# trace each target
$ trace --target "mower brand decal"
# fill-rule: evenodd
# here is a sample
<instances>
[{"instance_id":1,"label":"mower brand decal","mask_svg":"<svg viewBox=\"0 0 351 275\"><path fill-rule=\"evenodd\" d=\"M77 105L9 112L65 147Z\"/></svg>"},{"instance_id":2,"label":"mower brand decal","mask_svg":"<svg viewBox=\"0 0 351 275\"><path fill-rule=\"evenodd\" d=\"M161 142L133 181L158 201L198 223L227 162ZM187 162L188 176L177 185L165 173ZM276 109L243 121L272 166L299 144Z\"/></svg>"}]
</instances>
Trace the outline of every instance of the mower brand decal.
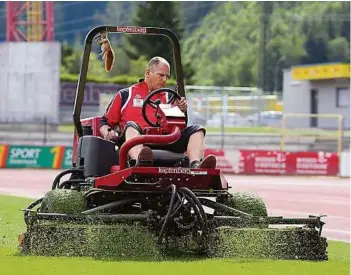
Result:
<instances>
[{"instance_id":1,"label":"mower brand decal","mask_svg":"<svg viewBox=\"0 0 351 275\"><path fill-rule=\"evenodd\" d=\"M191 168L186 168L178 167L176 168L160 167L158 171L159 173L170 174L184 174L201 175L207 175L207 171L196 171L189 169Z\"/></svg>"},{"instance_id":2,"label":"mower brand decal","mask_svg":"<svg viewBox=\"0 0 351 275\"><path fill-rule=\"evenodd\" d=\"M191 171L191 174L194 175L207 175L207 171Z\"/></svg>"},{"instance_id":3,"label":"mower brand decal","mask_svg":"<svg viewBox=\"0 0 351 275\"><path fill-rule=\"evenodd\" d=\"M117 26L117 32L128 33L142 34L146 34L147 31L146 28L142 27L137 27L121 26Z\"/></svg>"},{"instance_id":4,"label":"mower brand decal","mask_svg":"<svg viewBox=\"0 0 351 275\"><path fill-rule=\"evenodd\" d=\"M191 169L189 168L184 168L180 167L176 168L160 167L158 171L159 173L170 174L189 174L191 173Z\"/></svg>"}]
</instances>

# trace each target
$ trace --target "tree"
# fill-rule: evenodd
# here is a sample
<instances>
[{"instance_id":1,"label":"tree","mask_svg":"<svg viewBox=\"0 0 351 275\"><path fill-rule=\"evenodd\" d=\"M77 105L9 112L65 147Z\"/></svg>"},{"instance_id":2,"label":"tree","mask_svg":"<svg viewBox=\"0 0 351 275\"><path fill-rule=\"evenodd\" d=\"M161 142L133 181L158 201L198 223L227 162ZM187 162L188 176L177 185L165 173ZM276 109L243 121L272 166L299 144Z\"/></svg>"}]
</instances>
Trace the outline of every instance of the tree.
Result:
<instances>
[{"instance_id":1,"label":"tree","mask_svg":"<svg viewBox=\"0 0 351 275\"><path fill-rule=\"evenodd\" d=\"M181 4L182 10L181 8L182 15L184 18L184 20L186 28L186 36L190 35L193 30L200 26L200 25L205 17L213 8L217 6L221 2L211 1L182 1Z\"/></svg>"},{"instance_id":2,"label":"tree","mask_svg":"<svg viewBox=\"0 0 351 275\"><path fill-rule=\"evenodd\" d=\"M350 8L351 3L346 1L342 3L342 9L344 14L346 15L342 25L341 35L346 38L349 44L350 44Z\"/></svg>"},{"instance_id":3,"label":"tree","mask_svg":"<svg viewBox=\"0 0 351 275\"><path fill-rule=\"evenodd\" d=\"M350 62L350 45L346 39L345 37L338 37L328 42L328 60L335 62Z\"/></svg>"},{"instance_id":4,"label":"tree","mask_svg":"<svg viewBox=\"0 0 351 275\"><path fill-rule=\"evenodd\" d=\"M179 9L179 2L147 2L138 4L136 15L133 20L133 25L149 27L161 27L171 29L181 41L183 33L182 21L177 10ZM161 56L171 63L171 68L173 68L173 54L172 43L167 37L159 36L129 35L125 42L124 48L128 56L132 59L137 60L140 56L144 56L149 59L155 56ZM172 69L170 73L174 73Z\"/></svg>"},{"instance_id":5,"label":"tree","mask_svg":"<svg viewBox=\"0 0 351 275\"><path fill-rule=\"evenodd\" d=\"M100 24L105 25L117 25L121 26L132 25L133 23L132 21L135 15L136 10L137 6L137 2L129 1L110 1L106 6L104 13L97 13L95 17L99 19ZM109 37L110 41L115 45L121 45L121 35L116 35Z\"/></svg>"},{"instance_id":6,"label":"tree","mask_svg":"<svg viewBox=\"0 0 351 275\"><path fill-rule=\"evenodd\" d=\"M91 53L90 56L89 61L89 65L88 69L87 76L95 76L106 77L107 75L106 71L105 70L103 62L101 61L101 57L99 56L95 53Z\"/></svg>"},{"instance_id":7,"label":"tree","mask_svg":"<svg viewBox=\"0 0 351 275\"><path fill-rule=\"evenodd\" d=\"M265 67L265 91L273 91L275 86L281 87L281 83L275 83L276 79L282 80L282 67L305 64L340 61L346 57L350 47L349 32L350 16L346 14L350 6L342 2L298 2L275 2L271 13L265 13L269 20L266 42ZM192 60L195 73L193 79L195 85L255 86L257 82L257 74L259 67L259 58L260 52L259 45L260 29L259 4L255 2L222 2L204 18L200 27L194 30L191 36L187 37L184 44L185 60Z\"/></svg>"},{"instance_id":8,"label":"tree","mask_svg":"<svg viewBox=\"0 0 351 275\"><path fill-rule=\"evenodd\" d=\"M260 10L256 2L224 2L216 7L213 11L204 18L202 26L196 29L193 34L186 39L184 45L185 59L192 60L195 70L194 83L198 85L254 86L257 78L258 55L259 21L257 14Z\"/></svg>"},{"instance_id":9,"label":"tree","mask_svg":"<svg viewBox=\"0 0 351 275\"><path fill-rule=\"evenodd\" d=\"M60 72L62 74L78 74L80 71L83 49L79 36L76 36L74 46L70 46L67 42L62 43L61 65ZM89 64L88 71L87 75L92 75L97 76L106 75L104 68L103 62L101 60L100 56L93 52L91 52L89 60Z\"/></svg>"}]
</instances>

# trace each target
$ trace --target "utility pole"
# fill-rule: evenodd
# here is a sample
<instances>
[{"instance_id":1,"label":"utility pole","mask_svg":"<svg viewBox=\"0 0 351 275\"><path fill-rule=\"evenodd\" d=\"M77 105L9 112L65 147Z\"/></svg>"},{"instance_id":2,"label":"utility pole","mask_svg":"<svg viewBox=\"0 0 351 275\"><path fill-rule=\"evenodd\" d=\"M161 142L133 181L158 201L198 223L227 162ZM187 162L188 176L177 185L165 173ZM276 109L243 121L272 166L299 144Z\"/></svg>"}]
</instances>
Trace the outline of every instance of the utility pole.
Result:
<instances>
[{"instance_id":1,"label":"utility pole","mask_svg":"<svg viewBox=\"0 0 351 275\"><path fill-rule=\"evenodd\" d=\"M266 1L261 1L263 2L259 2L261 12L260 19L260 31L259 50L260 62L259 60L258 79L257 77L258 84L257 86L261 89L263 93L265 92L266 88L266 84L267 56L266 46L267 40L267 32L269 19L269 15L271 12L271 3Z\"/></svg>"},{"instance_id":2,"label":"utility pole","mask_svg":"<svg viewBox=\"0 0 351 275\"><path fill-rule=\"evenodd\" d=\"M281 56L276 63L274 69L274 89L273 93L276 94L278 93L279 79L279 73L281 70L281 63L283 63L286 59L286 57L285 56ZM280 91L281 93L281 90Z\"/></svg>"}]
</instances>

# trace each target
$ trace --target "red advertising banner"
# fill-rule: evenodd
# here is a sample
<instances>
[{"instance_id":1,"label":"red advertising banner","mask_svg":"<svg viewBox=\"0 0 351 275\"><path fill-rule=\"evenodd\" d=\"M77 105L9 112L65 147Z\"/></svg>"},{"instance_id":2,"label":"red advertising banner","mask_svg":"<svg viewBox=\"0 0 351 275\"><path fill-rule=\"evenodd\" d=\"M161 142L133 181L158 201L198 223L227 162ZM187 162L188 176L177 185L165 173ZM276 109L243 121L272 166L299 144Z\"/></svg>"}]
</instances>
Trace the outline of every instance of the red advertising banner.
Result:
<instances>
[{"instance_id":1,"label":"red advertising banner","mask_svg":"<svg viewBox=\"0 0 351 275\"><path fill-rule=\"evenodd\" d=\"M321 175L334 176L338 175L339 171L339 158L336 153L320 152L294 152L295 157L294 161L296 162L294 164L295 168L294 175Z\"/></svg>"},{"instance_id":2,"label":"red advertising banner","mask_svg":"<svg viewBox=\"0 0 351 275\"><path fill-rule=\"evenodd\" d=\"M259 150L234 150L212 149L205 149L205 156L212 154L217 157L217 168L221 169L223 173L234 174L253 175L257 174L270 175L314 175L335 176L339 176L339 157L337 153L319 152L290 152ZM30 168L47 168L66 169L71 167L72 161L72 147L54 146L56 147L26 146L4 145L0 143L0 168L19 168L23 167Z\"/></svg>"},{"instance_id":3,"label":"red advertising banner","mask_svg":"<svg viewBox=\"0 0 351 275\"><path fill-rule=\"evenodd\" d=\"M276 151L254 150L240 150L240 161L239 165L240 169L240 174L254 175L257 174L288 175L316 175L337 176L339 172L339 158L336 153L318 152L286 152Z\"/></svg>"},{"instance_id":4,"label":"red advertising banner","mask_svg":"<svg viewBox=\"0 0 351 275\"><path fill-rule=\"evenodd\" d=\"M286 174L289 169L288 160L289 162L289 155L292 153L286 152L275 151L253 150L240 150L241 155L240 160L240 164L241 170L240 168L242 174L268 174L279 175Z\"/></svg>"}]
</instances>

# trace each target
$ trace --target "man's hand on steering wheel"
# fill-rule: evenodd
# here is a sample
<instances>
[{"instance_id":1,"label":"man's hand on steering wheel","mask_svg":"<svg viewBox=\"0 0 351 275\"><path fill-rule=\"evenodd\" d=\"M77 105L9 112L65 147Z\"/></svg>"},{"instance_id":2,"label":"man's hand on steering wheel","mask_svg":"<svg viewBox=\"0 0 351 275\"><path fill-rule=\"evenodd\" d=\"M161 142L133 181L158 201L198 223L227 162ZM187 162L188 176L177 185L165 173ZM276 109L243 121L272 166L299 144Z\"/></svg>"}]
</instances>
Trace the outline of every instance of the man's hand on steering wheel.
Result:
<instances>
[{"instance_id":1,"label":"man's hand on steering wheel","mask_svg":"<svg viewBox=\"0 0 351 275\"><path fill-rule=\"evenodd\" d=\"M145 99L142 108L142 114L144 119L149 125L154 127L158 127L159 125L158 123L154 123L150 121L146 113L146 108L148 105L155 109L155 115L157 118L157 114L158 106L161 102L160 100L156 100L156 101L151 100L152 97L158 94L166 92L167 93L171 96L168 101L167 104L172 104L177 101L180 103L181 101L184 108L184 101L186 107L186 102L184 98L182 101L182 99L178 93L174 90L167 88L161 88L156 90L155 90L148 95Z\"/></svg>"},{"instance_id":2,"label":"man's hand on steering wheel","mask_svg":"<svg viewBox=\"0 0 351 275\"><path fill-rule=\"evenodd\" d=\"M179 107L182 112L188 111L187 110L187 102L185 98L183 97L182 96L180 100L177 99L176 102L177 106Z\"/></svg>"}]
</instances>

